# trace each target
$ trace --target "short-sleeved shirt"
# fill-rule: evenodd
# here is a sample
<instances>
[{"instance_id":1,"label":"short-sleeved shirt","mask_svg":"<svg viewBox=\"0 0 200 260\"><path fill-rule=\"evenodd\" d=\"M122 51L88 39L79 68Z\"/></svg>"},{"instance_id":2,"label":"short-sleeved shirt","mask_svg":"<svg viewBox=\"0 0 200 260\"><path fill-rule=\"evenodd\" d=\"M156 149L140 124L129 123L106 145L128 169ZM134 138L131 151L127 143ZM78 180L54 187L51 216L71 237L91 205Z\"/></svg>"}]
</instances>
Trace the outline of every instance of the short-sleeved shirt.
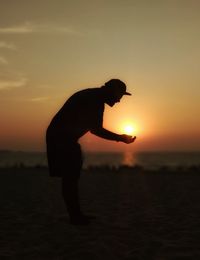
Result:
<instances>
[{"instance_id":1,"label":"short-sleeved shirt","mask_svg":"<svg viewBox=\"0 0 200 260\"><path fill-rule=\"evenodd\" d=\"M77 142L79 138L89 131L93 130L97 128L102 127L103 122L104 102L101 89L99 88L93 88L80 91L71 96L65 103L52 120L47 130L46 140L47 142L47 156L49 168L49 172L50 176L57 176L59 177L66 176L77 179L80 175L80 170L82 166L82 155L81 151L80 146Z\"/></svg>"},{"instance_id":2,"label":"short-sleeved shirt","mask_svg":"<svg viewBox=\"0 0 200 260\"><path fill-rule=\"evenodd\" d=\"M92 130L96 128L101 128L103 123L104 102L102 94L101 88L92 88L88 89L82 90L73 95L67 100L63 106L54 117L51 122L47 130L49 139L55 139L56 141L64 139L70 141L76 141L87 132Z\"/></svg>"}]
</instances>

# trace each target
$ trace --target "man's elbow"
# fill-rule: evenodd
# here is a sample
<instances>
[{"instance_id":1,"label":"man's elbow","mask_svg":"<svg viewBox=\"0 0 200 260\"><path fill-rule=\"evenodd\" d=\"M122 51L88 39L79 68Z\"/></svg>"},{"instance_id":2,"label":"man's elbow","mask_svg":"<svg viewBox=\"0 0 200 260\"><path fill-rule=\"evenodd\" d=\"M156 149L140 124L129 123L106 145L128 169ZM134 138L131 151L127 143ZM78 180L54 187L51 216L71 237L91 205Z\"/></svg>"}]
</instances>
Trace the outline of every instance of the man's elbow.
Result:
<instances>
[{"instance_id":1,"label":"man's elbow","mask_svg":"<svg viewBox=\"0 0 200 260\"><path fill-rule=\"evenodd\" d=\"M94 128L90 130L91 133L95 135L98 135L102 133L103 128L101 127L97 127L99 128Z\"/></svg>"}]
</instances>

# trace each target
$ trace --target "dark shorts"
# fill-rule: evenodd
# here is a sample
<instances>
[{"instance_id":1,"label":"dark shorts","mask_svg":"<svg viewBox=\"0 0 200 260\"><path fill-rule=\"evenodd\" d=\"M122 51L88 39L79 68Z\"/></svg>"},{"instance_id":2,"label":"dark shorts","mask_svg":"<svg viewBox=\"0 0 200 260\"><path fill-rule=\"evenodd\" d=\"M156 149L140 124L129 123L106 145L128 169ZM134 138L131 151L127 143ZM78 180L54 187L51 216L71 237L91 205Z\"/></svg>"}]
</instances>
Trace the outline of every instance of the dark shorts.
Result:
<instances>
[{"instance_id":1,"label":"dark shorts","mask_svg":"<svg viewBox=\"0 0 200 260\"><path fill-rule=\"evenodd\" d=\"M75 178L76 179L80 177L80 173L82 166L83 161L82 158L82 154L80 146L77 142L64 141L62 142L56 142L51 140L47 140L47 155L49 170L49 175L53 177L53 176L60 177L66 177L74 179Z\"/></svg>"}]
</instances>

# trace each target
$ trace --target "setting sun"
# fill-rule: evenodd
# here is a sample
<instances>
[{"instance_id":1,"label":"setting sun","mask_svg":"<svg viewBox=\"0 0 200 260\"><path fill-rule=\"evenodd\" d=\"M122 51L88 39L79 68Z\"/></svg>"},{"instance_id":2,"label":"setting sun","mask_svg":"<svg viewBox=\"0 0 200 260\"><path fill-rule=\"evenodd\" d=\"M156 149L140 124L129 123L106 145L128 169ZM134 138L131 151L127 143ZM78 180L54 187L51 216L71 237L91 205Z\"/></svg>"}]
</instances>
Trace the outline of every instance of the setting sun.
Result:
<instances>
[{"instance_id":1,"label":"setting sun","mask_svg":"<svg viewBox=\"0 0 200 260\"><path fill-rule=\"evenodd\" d=\"M123 132L128 135L131 135L135 134L135 127L131 124L125 124L123 127Z\"/></svg>"},{"instance_id":2,"label":"setting sun","mask_svg":"<svg viewBox=\"0 0 200 260\"><path fill-rule=\"evenodd\" d=\"M131 134L129 135L133 134L134 128L133 130L133 126L129 125L126 125L124 128L124 130L126 134Z\"/></svg>"}]
</instances>

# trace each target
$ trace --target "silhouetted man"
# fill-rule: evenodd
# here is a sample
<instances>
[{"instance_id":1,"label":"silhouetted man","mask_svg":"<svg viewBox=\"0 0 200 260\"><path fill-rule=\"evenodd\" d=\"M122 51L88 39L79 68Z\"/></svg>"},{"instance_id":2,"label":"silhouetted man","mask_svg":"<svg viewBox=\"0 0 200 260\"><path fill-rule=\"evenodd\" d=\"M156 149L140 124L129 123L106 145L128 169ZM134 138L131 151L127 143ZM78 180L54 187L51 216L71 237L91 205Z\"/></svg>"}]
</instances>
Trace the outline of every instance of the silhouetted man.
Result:
<instances>
[{"instance_id":1,"label":"silhouetted man","mask_svg":"<svg viewBox=\"0 0 200 260\"><path fill-rule=\"evenodd\" d=\"M93 134L108 140L119 141L129 144L133 142L136 138L125 134L122 135L111 132L103 128L103 119L104 105L105 103L112 107L115 103L119 102L123 95L132 95L126 91L126 85L121 81L117 79L111 79L110 81L106 82L104 86L97 88L91 88L80 91L72 95L54 117L51 122L47 130L46 140L47 142L47 153L50 176L57 176L62 178L62 193L69 215L71 224L78 225L86 225L90 222L89 217L83 214L80 209L78 193L78 183L82 166L82 155L79 143L78 142L79 138L89 131Z\"/></svg>"}]
</instances>

